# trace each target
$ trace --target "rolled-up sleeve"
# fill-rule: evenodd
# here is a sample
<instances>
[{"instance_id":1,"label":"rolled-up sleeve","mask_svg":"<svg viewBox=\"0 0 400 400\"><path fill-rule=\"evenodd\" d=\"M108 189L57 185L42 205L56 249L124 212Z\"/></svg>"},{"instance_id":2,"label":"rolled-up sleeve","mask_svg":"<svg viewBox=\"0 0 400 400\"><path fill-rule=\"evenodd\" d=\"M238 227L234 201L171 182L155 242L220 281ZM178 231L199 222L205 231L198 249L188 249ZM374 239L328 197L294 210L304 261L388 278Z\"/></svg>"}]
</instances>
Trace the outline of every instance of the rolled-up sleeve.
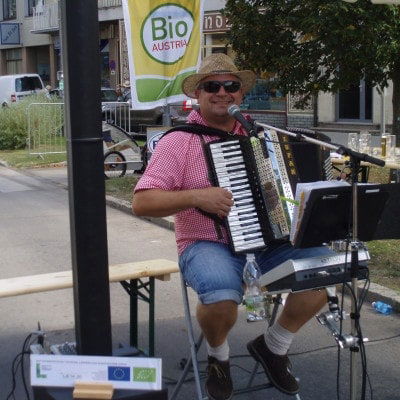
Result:
<instances>
[{"instance_id":1,"label":"rolled-up sleeve","mask_svg":"<svg viewBox=\"0 0 400 400\"><path fill-rule=\"evenodd\" d=\"M144 173L138 182L135 187L134 192L150 189L173 190L180 190L182 186L186 162L186 157L191 135L185 132L172 132L165 136L158 142L154 152L151 157L148 165Z\"/></svg>"}]
</instances>

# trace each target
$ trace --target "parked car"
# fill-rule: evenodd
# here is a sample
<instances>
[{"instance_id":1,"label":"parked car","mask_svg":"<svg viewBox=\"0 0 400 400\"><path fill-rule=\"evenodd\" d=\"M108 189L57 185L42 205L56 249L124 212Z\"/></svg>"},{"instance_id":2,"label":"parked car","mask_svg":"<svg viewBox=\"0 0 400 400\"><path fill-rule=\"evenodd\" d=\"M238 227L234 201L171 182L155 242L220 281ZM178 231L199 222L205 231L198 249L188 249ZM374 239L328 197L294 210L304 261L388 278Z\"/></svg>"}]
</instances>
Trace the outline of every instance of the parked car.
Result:
<instances>
[{"instance_id":1,"label":"parked car","mask_svg":"<svg viewBox=\"0 0 400 400\"><path fill-rule=\"evenodd\" d=\"M171 121L173 126L180 125L186 122L188 116L192 110L198 108L198 104L196 99L189 98L181 102L171 103L169 107L171 117Z\"/></svg>"},{"instance_id":2,"label":"parked car","mask_svg":"<svg viewBox=\"0 0 400 400\"><path fill-rule=\"evenodd\" d=\"M116 91L114 90L115 89L103 87L105 88L101 88L101 99L102 105L103 105L108 102L116 102L118 101L118 97ZM61 99L64 97L64 92L61 88L56 88L51 90L50 89L49 94L50 96L54 96Z\"/></svg>"},{"instance_id":3,"label":"parked car","mask_svg":"<svg viewBox=\"0 0 400 400\"><path fill-rule=\"evenodd\" d=\"M198 102L194 99L193 99L172 103L164 107L157 107L153 109L145 110L129 110L129 105L126 103L122 103L121 106L117 106L109 115L106 119L111 123L120 127L129 132L138 132L144 134L145 128L148 126L159 126L164 124L163 116L168 106L171 119L171 125L174 126L185 123L188 115L196 106ZM129 112L129 119L128 116L128 110Z\"/></svg>"},{"instance_id":4,"label":"parked car","mask_svg":"<svg viewBox=\"0 0 400 400\"><path fill-rule=\"evenodd\" d=\"M111 104L107 107L103 109L103 119L109 123L119 127L128 132L144 133L146 126L153 126L162 125L164 109L163 107L157 107L153 109L145 110L134 110L130 109L130 104L126 102L122 102L119 104Z\"/></svg>"},{"instance_id":5,"label":"parked car","mask_svg":"<svg viewBox=\"0 0 400 400\"><path fill-rule=\"evenodd\" d=\"M6 75L0 76L0 103L2 106L6 106L32 94L47 93L47 92L41 78L38 74L17 74L15 75Z\"/></svg>"}]
</instances>

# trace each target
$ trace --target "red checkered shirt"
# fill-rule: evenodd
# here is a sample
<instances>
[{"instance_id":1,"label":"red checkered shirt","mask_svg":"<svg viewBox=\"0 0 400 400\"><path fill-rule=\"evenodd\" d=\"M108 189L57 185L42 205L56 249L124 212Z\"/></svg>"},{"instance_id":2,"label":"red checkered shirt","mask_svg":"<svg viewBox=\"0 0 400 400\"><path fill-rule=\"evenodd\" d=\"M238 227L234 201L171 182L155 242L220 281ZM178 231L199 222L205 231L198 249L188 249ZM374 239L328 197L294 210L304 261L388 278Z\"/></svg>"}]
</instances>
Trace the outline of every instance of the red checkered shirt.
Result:
<instances>
[{"instance_id":1,"label":"red checkered shirt","mask_svg":"<svg viewBox=\"0 0 400 400\"><path fill-rule=\"evenodd\" d=\"M158 142L156 148L144 173L135 188L135 192L150 189L159 189L169 191L175 191L205 188L211 186L208 177L207 164L199 135L181 131L176 131L168 134ZM228 243L227 231L222 227L222 238L218 238L214 221L193 208L175 213L175 231L178 253L181 254L188 245L199 240L205 240ZM192 111L188 117L187 123L195 123L208 126L198 111ZM241 125L237 122L234 127L233 133L239 135L246 135ZM220 139L215 136L203 135L204 141L208 142Z\"/></svg>"}]
</instances>

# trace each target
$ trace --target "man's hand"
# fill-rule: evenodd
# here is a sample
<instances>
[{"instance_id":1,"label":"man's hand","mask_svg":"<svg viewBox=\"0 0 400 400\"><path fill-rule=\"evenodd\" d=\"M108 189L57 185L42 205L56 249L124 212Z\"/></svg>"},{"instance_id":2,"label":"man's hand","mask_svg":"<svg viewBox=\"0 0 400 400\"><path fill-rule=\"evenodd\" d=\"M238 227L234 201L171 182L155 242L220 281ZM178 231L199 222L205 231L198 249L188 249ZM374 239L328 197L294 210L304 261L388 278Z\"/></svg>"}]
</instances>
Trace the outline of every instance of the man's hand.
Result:
<instances>
[{"instance_id":1,"label":"man's hand","mask_svg":"<svg viewBox=\"0 0 400 400\"><path fill-rule=\"evenodd\" d=\"M195 194L196 198L196 206L202 210L211 213L215 214L222 218L228 216L228 215L233 204L233 197L231 192L226 189L218 187L209 187L211 188L198 189Z\"/></svg>"}]
</instances>

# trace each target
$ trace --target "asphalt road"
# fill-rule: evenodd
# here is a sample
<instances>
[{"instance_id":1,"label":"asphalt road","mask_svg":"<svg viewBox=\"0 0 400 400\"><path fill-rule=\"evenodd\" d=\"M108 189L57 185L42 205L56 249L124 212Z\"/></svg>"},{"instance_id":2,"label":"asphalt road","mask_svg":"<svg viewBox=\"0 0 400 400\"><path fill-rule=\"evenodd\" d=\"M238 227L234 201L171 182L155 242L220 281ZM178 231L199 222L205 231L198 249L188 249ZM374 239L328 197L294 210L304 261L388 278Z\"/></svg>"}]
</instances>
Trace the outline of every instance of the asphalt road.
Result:
<instances>
[{"instance_id":1,"label":"asphalt road","mask_svg":"<svg viewBox=\"0 0 400 400\"><path fill-rule=\"evenodd\" d=\"M68 204L65 169L32 170L28 176L0 166L0 244L1 258L0 265L2 278L71 269ZM12 384L11 371L12 361L21 349L24 339L29 333L36 330L38 320L46 333L46 340L50 345L74 339L74 324L72 290L65 290L0 299L0 400L5 400ZM313 319L298 333L291 348L293 367L300 379L301 399L335 400L338 370L340 374L340 399L349 399L349 350L341 350L341 362L338 369L338 353L335 342L327 330ZM376 400L399 400L398 368L400 356L400 319L398 314L387 316L375 313L367 302L360 313L364 336L371 340L366 345L369 375ZM173 232L109 207L107 211L108 246L110 263L119 263L160 257L177 260ZM163 359L163 373L167 387L172 389L171 381L180 375L179 362L188 352L178 276L174 276L170 282L157 282L156 303L156 354ZM247 355L245 343L265 330L264 323L247 324L241 309L238 322L229 338L233 363L232 372L236 389L246 384L253 363ZM128 297L118 284L111 284L111 303L114 346L128 343L128 328L129 312ZM260 399L280 400L288 397L272 389L234 396L239 399ZM184 385L177 399L195 399L194 385L192 381ZM141 308L140 327L141 343L146 344L147 327L145 309ZM20 376L18 377L16 400L24 400ZM264 383L265 379L261 373L256 379L256 383ZM347 321L342 331L348 333L350 329ZM200 350L201 360L205 359L204 347ZM348 298L344 309L349 312ZM195 302L191 295L193 307Z\"/></svg>"}]
</instances>

